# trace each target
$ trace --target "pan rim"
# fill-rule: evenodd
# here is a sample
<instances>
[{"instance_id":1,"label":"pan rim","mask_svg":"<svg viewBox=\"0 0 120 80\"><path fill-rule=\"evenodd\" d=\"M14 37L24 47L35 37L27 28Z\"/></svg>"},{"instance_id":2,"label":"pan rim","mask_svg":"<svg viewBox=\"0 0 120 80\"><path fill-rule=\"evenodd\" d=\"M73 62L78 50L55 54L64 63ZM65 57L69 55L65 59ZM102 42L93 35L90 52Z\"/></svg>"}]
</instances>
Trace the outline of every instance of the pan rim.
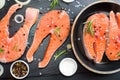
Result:
<instances>
[{"instance_id":1,"label":"pan rim","mask_svg":"<svg viewBox=\"0 0 120 80\"><path fill-rule=\"evenodd\" d=\"M70 34L71 38L71 43L73 51L74 54L77 59L81 65L90 71L98 74L111 74L116 73L120 71L120 68L110 71L104 71L96 70L90 67L83 62L79 57L76 50L75 51L74 41L74 37L73 39L74 34L73 36L74 32L75 26L78 19L81 14L88 8L96 4L103 3L112 3L120 6L120 4L113 1L97 1L95 2L94 2L90 4L81 10L76 17L73 23L71 31L71 36Z\"/></svg>"}]
</instances>

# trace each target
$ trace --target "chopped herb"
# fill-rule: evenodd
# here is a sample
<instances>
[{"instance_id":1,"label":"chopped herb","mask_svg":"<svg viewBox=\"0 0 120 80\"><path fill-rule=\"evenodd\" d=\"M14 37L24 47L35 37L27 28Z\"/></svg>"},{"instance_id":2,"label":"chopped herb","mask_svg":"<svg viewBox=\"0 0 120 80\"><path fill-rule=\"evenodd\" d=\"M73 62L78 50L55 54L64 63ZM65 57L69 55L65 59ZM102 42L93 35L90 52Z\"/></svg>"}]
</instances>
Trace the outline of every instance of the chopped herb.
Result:
<instances>
[{"instance_id":1,"label":"chopped herb","mask_svg":"<svg viewBox=\"0 0 120 80\"><path fill-rule=\"evenodd\" d=\"M60 35L60 27L56 27L54 30L54 33L59 39Z\"/></svg>"},{"instance_id":2,"label":"chopped herb","mask_svg":"<svg viewBox=\"0 0 120 80\"><path fill-rule=\"evenodd\" d=\"M117 55L120 56L120 52L119 51Z\"/></svg>"},{"instance_id":3,"label":"chopped herb","mask_svg":"<svg viewBox=\"0 0 120 80\"><path fill-rule=\"evenodd\" d=\"M91 21L84 22L87 24L87 28L85 32L90 33L93 38L94 34L94 31L92 27L93 20L89 20Z\"/></svg>"},{"instance_id":4,"label":"chopped herb","mask_svg":"<svg viewBox=\"0 0 120 80\"><path fill-rule=\"evenodd\" d=\"M16 45L13 47L13 50L18 51L18 45L14 44Z\"/></svg>"},{"instance_id":5,"label":"chopped herb","mask_svg":"<svg viewBox=\"0 0 120 80\"><path fill-rule=\"evenodd\" d=\"M58 0L52 0L51 5L50 3L50 8L53 9L59 4Z\"/></svg>"},{"instance_id":6,"label":"chopped herb","mask_svg":"<svg viewBox=\"0 0 120 80\"><path fill-rule=\"evenodd\" d=\"M62 50L64 51L61 51L54 55L55 59L53 60L55 60L59 57L67 52L67 50Z\"/></svg>"},{"instance_id":7,"label":"chopped herb","mask_svg":"<svg viewBox=\"0 0 120 80\"><path fill-rule=\"evenodd\" d=\"M4 52L4 51L1 47L0 49L0 53Z\"/></svg>"}]
</instances>

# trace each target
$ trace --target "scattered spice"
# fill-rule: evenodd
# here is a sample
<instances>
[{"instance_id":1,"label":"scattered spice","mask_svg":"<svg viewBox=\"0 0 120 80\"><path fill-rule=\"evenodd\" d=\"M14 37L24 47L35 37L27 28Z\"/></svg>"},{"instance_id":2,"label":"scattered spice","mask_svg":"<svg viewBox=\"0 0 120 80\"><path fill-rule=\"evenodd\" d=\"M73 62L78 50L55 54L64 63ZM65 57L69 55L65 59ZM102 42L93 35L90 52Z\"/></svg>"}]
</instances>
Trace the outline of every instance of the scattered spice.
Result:
<instances>
[{"instance_id":1,"label":"scattered spice","mask_svg":"<svg viewBox=\"0 0 120 80\"><path fill-rule=\"evenodd\" d=\"M0 53L4 52L4 51L1 47L0 49Z\"/></svg>"},{"instance_id":2,"label":"scattered spice","mask_svg":"<svg viewBox=\"0 0 120 80\"><path fill-rule=\"evenodd\" d=\"M93 20L91 20L84 23L87 24L87 30L86 28L85 32L91 34L92 38L94 35L94 31L92 27Z\"/></svg>"},{"instance_id":3,"label":"scattered spice","mask_svg":"<svg viewBox=\"0 0 120 80\"><path fill-rule=\"evenodd\" d=\"M27 66L22 62L16 62L13 66L12 70L13 74L17 77L22 77L26 75L28 70Z\"/></svg>"},{"instance_id":4,"label":"scattered spice","mask_svg":"<svg viewBox=\"0 0 120 80\"><path fill-rule=\"evenodd\" d=\"M59 4L59 1L57 0L52 0L51 5L50 3L50 8L53 9Z\"/></svg>"}]
</instances>

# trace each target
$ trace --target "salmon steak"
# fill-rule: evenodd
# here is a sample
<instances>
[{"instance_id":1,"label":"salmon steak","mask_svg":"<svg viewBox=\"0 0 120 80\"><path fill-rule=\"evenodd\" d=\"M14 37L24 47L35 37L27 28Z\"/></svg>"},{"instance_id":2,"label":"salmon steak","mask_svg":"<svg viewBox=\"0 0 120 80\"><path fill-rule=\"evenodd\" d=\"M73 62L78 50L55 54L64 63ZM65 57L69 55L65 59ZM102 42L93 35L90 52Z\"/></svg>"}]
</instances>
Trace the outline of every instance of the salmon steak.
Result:
<instances>
[{"instance_id":1,"label":"salmon steak","mask_svg":"<svg viewBox=\"0 0 120 80\"><path fill-rule=\"evenodd\" d=\"M11 62L15 60L16 60L22 56L25 50L27 43L28 36L30 29L32 26L36 21L38 17L39 11L40 10L32 8L28 8L26 9L25 20L23 26L15 33L13 37L10 38L9 35L9 22L10 18L15 11L20 8L21 8L23 7L18 4L14 4L8 11L8 12L3 19L0 20L0 62L5 63Z\"/></svg>"},{"instance_id":2,"label":"salmon steak","mask_svg":"<svg viewBox=\"0 0 120 80\"><path fill-rule=\"evenodd\" d=\"M114 61L115 60L119 60L120 58L120 13L118 12L115 14L112 10L109 15L110 17L110 22L109 31L107 44L106 49L106 56L107 56L109 60Z\"/></svg>"},{"instance_id":3,"label":"salmon steak","mask_svg":"<svg viewBox=\"0 0 120 80\"><path fill-rule=\"evenodd\" d=\"M45 37L46 39L46 36L50 35L50 40L47 48L44 54L44 57L42 61L40 62L39 63L38 67L41 68L43 68L47 66L51 58L55 52L63 43L66 39L69 33L70 29L70 20L68 14L63 10L53 10L51 11L47 12L49 13L44 14L40 20L35 32L35 33L32 45L31 44L30 48L27 53L26 57L28 61L28 62L32 62L33 60L33 56L35 52L38 48L39 46L42 42Z\"/></svg>"},{"instance_id":4,"label":"salmon steak","mask_svg":"<svg viewBox=\"0 0 120 80\"><path fill-rule=\"evenodd\" d=\"M91 15L87 20L85 23L85 25L83 31L83 40L85 52L86 56L91 60L92 60L96 63L100 63L102 61L103 55L105 51L106 43L106 33L108 29L109 23L109 18L105 15L107 14L101 13L98 13Z\"/></svg>"}]
</instances>

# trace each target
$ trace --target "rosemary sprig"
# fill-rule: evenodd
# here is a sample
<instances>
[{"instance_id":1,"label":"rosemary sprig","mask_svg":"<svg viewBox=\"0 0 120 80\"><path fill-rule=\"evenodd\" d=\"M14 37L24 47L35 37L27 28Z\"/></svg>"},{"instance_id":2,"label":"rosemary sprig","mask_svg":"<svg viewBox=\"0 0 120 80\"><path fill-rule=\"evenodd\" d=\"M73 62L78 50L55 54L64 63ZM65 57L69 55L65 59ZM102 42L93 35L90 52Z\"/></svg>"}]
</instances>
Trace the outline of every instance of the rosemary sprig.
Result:
<instances>
[{"instance_id":1,"label":"rosemary sprig","mask_svg":"<svg viewBox=\"0 0 120 80\"><path fill-rule=\"evenodd\" d=\"M94 31L92 27L93 20L91 20L84 23L87 24L87 28L85 32L90 33L93 38L94 34Z\"/></svg>"},{"instance_id":2,"label":"rosemary sprig","mask_svg":"<svg viewBox=\"0 0 120 80\"><path fill-rule=\"evenodd\" d=\"M0 53L4 52L4 51L1 47L0 49Z\"/></svg>"},{"instance_id":3,"label":"rosemary sprig","mask_svg":"<svg viewBox=\"0 0 120 80\"><path fill-rule=\"evenodd\" d=\"M59 57L67 52L67 50L63 50L54 55L54 59L55 57L54 61L55 60Z\"/></svg>"},{"instance_id":4,"label":"rosemary sprig","mask_svg":"<svg viewBox=\"0 0 120 80\"><path fill-rule=\"evenodd\" d=\"M67 44L66 48L68 49L65 49L61 51L60 51L54 55L54 59L55 57L54 61L55 60L61 56L61 55L65 54L72 48L71 44Z\"/></svg>"},{"instance_id":5,"label":"rosemary sprig","mask_svg":"<svg viewBox=\"0 0 120 80\"><path fill-rule=\"evenodd\" d=\"M52 0L51 5L50 3L50 8L53 9L59 4L59 1L57 0Z\"/></svg>"}]
</instances>

